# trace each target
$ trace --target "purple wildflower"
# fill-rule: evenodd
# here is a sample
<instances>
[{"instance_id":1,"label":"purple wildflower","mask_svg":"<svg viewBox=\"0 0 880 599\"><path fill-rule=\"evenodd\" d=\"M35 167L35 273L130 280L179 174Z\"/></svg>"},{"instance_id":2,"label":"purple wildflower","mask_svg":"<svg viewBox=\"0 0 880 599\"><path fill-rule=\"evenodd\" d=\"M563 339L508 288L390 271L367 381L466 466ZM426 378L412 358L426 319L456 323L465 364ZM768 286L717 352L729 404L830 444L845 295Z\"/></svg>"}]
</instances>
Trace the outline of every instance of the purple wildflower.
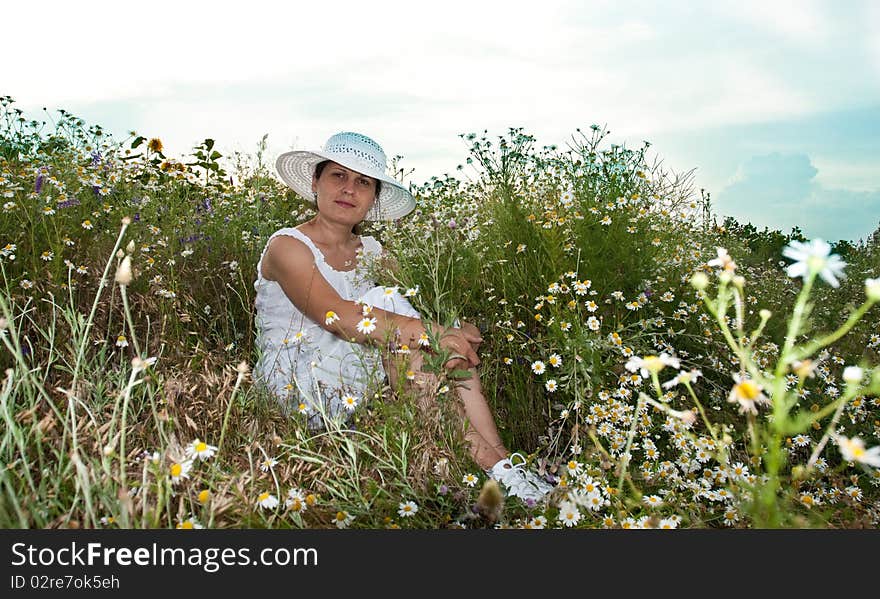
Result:
<instances>
[{"instance_id":1,"label":"purple wildflower","mask_svg":"<svg viewBox=\"0 0 880 599\"><path fill-rule=\"evenodd\" d=\"M65 209L71 207L80 205L80 201L74 197L70 199L59 203L55 206L60 210Z\"/></svg>"}]
</instances>

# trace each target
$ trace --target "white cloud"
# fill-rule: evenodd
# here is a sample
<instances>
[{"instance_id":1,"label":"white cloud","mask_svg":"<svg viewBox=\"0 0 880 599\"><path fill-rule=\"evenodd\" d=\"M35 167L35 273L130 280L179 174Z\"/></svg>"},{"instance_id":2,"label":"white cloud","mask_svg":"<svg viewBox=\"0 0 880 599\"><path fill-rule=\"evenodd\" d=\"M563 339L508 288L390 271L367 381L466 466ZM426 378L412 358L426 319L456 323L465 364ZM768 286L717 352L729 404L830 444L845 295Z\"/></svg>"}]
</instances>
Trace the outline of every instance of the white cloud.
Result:
<instances>
[{"instance_id":1,"label":"white cloud","mask_svg":"<svg viewBox=\"0 0 880 599\"><path fill-rule=\"evenodd\" d=\"M830 34L833 15L840 10L840 5L816 0L727 0L713 3L718 12L728 18L741 21L757 29L777 35L791 41L803 44L825 43Z\"/></svg>"},{"instance_id":2,"label":"white cloud","mask_svg":"<svg viewBox=\"0 0 880 599\"><path fill-rule=\"evenodd\" d=\"M865 11L865 22L867 29L867 35L864 36L865 49L871 61L876 75L880 80L880 3L875 2L868 5Z\"/></svg>"}]
</instances>

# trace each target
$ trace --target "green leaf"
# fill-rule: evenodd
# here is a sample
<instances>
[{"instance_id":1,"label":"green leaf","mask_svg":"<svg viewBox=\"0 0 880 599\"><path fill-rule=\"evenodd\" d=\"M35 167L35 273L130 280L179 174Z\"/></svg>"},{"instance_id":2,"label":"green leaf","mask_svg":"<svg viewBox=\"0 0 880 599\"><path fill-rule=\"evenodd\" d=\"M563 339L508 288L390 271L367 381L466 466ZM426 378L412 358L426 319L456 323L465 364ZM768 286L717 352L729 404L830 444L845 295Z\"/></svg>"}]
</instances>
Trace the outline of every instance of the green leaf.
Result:
<instances>
[{"instance_id":1,"label":"green leaf","mask_svg":"<svg viewBox=\"0 0 880 599\"><path fill-rule=\"evenodd\" d=\"M459 369L451 370L448 375L450 379L457 380L466 380L471 378L472 374L469 370Z\"/></svg>"}]
</instances>

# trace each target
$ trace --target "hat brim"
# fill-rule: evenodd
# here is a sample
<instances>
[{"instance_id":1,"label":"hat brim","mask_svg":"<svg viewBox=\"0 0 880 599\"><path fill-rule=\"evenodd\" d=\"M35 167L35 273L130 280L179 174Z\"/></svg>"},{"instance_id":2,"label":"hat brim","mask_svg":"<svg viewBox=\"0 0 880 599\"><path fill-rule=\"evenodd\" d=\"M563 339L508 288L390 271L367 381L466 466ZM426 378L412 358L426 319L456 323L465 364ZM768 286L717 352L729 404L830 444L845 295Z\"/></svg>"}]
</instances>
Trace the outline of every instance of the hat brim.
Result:
<instances>
[{"instance_id":1,"label":"hat brim","mask_svg":"<svg viewBox=\"0 0 880 599\"><path fill-rule=\"evenodd\" d=\"M336 155L330 155L320 151L291 151L281 154L276 160L276 170L282 181L310 203L315 204L312 188L312 182L316 164L326 160L330 160L345 167L382 182L380 193L377 199L378 204L365 215L365 220L396 220L409 214L415 207L415 200L412 194L397 181L385 174L348 161L343 157Z\"/></svg>"}]
</instances>

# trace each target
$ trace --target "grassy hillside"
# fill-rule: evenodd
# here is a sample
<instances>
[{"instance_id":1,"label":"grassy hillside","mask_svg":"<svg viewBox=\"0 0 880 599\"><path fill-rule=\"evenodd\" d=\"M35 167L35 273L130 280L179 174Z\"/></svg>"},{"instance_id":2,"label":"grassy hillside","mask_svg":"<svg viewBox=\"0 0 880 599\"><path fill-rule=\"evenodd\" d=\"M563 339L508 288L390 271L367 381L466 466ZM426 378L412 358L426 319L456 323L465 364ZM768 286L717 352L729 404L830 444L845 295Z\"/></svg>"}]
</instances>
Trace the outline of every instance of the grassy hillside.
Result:
<instances>
[{"instance_id":1,"label":"grassy hillside","mask_svg":"<svg viewBox=\"0 0 880 599\"><path fill-rule=\"evenodd\" d=\"M400 270L374 272L380 284L418 290L412 301L423 314L446 323L460 316L483 330L481 377L505 440L557 487L544 503L530 506L508 497L498 509L484 475L470 459L452 414L456 395L448 390L429 414L405 391L386 387L376 397L362 398L351 427L310 434L297 414L288 418L249 377L255 360L253 312L255 265L270 233L309 218L312 210L273 176L263 142L252 155L223 156L209 139L182 157L165 156L159 138L115 139L63 110L53 126L25 119L8 96L0 101L0 338L0 413L0 525L7 527L586 527L876 527L880 373L875 374L880 336L877 235L861 244L809 245L796 229L788 234L715 218L707 201L693 192L690 178L647 164L644 150L610 145L601 129L578 130L565 148L535 146L534 138L516 128L500 136L463 135L469 150L462 170L413 187L419 209L401 222L368 228L396 255ZM788 270L791 264L802 249L802 272Z\"/></svg>"}]
</instances>

